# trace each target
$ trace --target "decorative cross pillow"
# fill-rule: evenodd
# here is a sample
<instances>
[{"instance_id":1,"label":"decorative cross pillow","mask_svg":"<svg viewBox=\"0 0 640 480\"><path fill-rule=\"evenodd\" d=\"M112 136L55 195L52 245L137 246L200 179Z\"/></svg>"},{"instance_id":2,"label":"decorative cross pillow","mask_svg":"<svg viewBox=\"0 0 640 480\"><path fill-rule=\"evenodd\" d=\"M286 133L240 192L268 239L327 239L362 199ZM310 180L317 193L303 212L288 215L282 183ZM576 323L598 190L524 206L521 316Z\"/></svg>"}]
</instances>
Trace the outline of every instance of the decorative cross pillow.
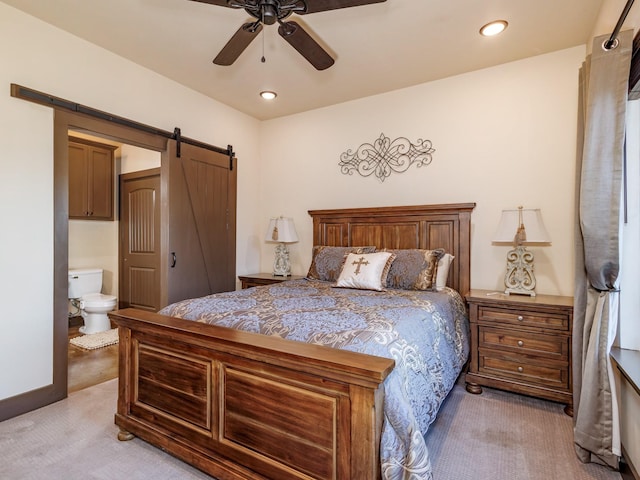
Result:
<instances>
[{"instance_id":1,"label":"decorative cross pillow","mask_svg":"<svg viewBox=\"0 0 640 480\"><path fill-rule=\"evenodd\" d=\"M335 282L340 274L345 258L348 253L372 253L376 251L376 246L345 247L323 246L314 246L312 252L312 261L306 278L326 281Z\"/></svg>"},{"instance_id":2,"label":"decorative cross pillow","mask_svg":"<svg viewBox=\"0 0 640 480\"><path fill-rule=\"evenodd\" d=\"M389 252L376 252L378 253L359 254L349 253L346 257L335 287L341 287L381 291L385 288L387 276L395 255Z\"/></svg>"}]
</instances>

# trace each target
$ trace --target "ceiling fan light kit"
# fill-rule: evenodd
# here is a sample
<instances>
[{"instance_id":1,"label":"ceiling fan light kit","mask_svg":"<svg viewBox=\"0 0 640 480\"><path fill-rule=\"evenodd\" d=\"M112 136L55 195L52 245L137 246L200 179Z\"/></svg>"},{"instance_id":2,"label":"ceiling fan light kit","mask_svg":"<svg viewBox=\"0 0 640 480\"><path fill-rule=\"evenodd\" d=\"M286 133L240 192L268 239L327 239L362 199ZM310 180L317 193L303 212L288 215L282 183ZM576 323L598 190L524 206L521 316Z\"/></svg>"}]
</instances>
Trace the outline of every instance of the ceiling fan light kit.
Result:
<instances>
[{"instance_id":1,"label":"ceiling fan light kit","mask_svg":"<svg viewBox=\"0 0 640 480\"><path fill-rule=\"evenodd\" d=\"M242 25L230 39L213 61L217 65L227 66L232 65L235 61L261 31L264 25L279 24L278 33L310 63L318 70L325 70L334 64L334 60L326 50L299 24L294 21L284 21L294 13L300 15L385 2L387 0L190 0L218 6L239 9L243 9L256 20Z\"/></svg>"}]
</instances>

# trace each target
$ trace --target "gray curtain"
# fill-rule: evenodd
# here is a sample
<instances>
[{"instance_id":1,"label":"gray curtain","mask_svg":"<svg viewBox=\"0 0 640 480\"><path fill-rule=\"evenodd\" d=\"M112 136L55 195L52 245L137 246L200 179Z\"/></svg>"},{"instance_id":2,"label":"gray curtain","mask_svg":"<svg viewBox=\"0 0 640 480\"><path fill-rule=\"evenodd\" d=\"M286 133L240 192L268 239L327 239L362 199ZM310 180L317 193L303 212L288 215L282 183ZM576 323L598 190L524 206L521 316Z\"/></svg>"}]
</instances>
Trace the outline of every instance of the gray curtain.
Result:
<instances>
[{"instance_id":1,"label":"gray curtain","mask_svg":"<svg viewBox=\"0 0 640 480\"><path fill-rule=\"evenodd\" d=\"M578 153L576 173L576 259L573 338L573 351L574 442L577 454L581 461L602 463L617 469L620 453L619 426L616 397L609 353L617 329L619 296L617 280L620 262L619 248L626 104L633 37L631 30L620 33L617 48L606 50L602 46L610 36L602 36L594 39L592 54L587 58L580 71L580 90L578 124Z\"/></svg>"}]
</instances>

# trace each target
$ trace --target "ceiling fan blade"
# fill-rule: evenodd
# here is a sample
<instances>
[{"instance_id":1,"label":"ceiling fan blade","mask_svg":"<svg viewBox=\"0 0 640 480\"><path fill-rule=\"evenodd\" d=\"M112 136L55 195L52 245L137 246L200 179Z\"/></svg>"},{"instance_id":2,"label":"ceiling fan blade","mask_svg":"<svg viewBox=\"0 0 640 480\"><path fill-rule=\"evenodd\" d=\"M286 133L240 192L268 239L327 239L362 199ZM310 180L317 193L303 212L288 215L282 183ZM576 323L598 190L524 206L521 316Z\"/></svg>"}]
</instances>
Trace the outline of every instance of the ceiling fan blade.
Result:
<instances>
[{"instance_id":1,"label":"ceiling fan blade","mask_svg":"<svg viewBox=\"0 0 640 480\"><path fill-rule=\"evenodd\" d=\"M192 0L190 1L195 1L197 2L210 4L220 6L235 8L236 7L231 7L228 0Z\"/></svg>"},{"instance_id":2,"label":"ceiling fan blade","mask_svg":"<svg viewBox=\"0 0 640 480\"><path fill-rule=\"evenodd\" d=\"M353 7L385 2L387 0L306 0L307 7L305 11L295 12L301 15L343 8Z\"/></svg>"},{"instance_id":3,"label":"ceiling fan blade","mask_svg":"<svg viewBox=\"0 0 640 480\"><path fill-rule=\"evenodd\" d=\"M280 25L277 32L306 59L318 70L323 70L328 68L334 64L334 60L299 24L293 21L289 21Z\"/></svg>"},{"instance_id":4,"label":"ceiling fan blade","mask_svg":"<svg viewBox=\"0 0 640 480\"><path fill-rule=\"evenodd\" d=\"M232 65L240 55L260 32L263 28L262 24L256 24L254 21L241 26L222 49L213 61L214 64L225 66Z\"/></svg>"}]
</instances>

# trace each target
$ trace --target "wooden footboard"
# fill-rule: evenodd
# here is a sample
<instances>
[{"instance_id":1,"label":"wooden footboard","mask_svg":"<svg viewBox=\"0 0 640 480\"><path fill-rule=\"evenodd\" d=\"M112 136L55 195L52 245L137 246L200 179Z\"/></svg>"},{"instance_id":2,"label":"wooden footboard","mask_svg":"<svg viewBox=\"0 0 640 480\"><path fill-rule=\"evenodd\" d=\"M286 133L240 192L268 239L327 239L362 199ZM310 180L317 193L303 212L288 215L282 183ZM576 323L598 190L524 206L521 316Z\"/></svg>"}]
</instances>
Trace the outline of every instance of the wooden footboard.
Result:
<instances>
[{"instance_id":1,"label":"wooden footboard","mask_svg":"<svg viewBox=\"0 0 640 480\"><path fill-rule=\"evenodd\" d=\"M120 439L135 435L221 480L234 479L339 479L368 480L380 478L379 451L383 399L381 384L394 366L394 360L212 326L133 309L111 312L110 317L119 326L119 395L115 423L121 428Z\"/></svg>"}]
</instances>

